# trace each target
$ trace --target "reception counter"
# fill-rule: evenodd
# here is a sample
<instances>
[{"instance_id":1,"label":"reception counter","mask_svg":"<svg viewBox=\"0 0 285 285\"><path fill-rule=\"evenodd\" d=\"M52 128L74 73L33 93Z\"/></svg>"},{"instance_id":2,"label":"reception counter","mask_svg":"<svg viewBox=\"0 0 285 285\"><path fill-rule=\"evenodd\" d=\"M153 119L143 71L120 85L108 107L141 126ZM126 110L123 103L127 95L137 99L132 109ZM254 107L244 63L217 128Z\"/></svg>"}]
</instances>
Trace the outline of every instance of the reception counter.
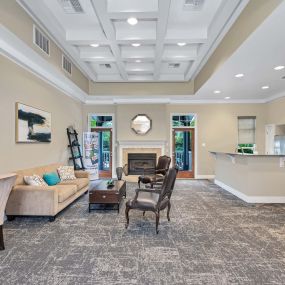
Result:
<instances>
[{"instance_id":1,"label":"reception counter","mask_svg":"<svg viewBox=\"0 0 285 285\"><path fill-rule=\"evenodd\" d=\"M233 153L216 152L212 151L211 153L215 160L215 183L224 189L248 203L285 203L285 155L248 155Z\"/></svg>"}]
</instances>

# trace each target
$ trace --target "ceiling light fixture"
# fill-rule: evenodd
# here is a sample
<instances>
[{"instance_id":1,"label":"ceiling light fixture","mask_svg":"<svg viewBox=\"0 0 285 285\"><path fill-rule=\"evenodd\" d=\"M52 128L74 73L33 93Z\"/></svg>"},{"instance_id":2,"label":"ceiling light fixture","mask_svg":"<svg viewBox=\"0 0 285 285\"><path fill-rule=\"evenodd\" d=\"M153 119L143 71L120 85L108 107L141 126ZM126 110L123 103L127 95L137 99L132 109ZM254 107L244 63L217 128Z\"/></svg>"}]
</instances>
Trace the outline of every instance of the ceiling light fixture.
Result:
<instances>
[{"instance_id":1,"label":"ceiling light fixture","mask_svg":"<svg viewBox=\"0 0 285 285\"><path fill-rule=\"evenodd\" d=\"M142 44L138 43L132 43L132 46L134 47L138 47Z\"/></svg>"},{"instance_id":2,"label":"ceiling light fixture","mask_svg":"<svg viewBox=\"0 0 285 285\"><path fill-rule=\"evenodd\" d=\"M137 59L139 60L134 61L137 63L141 63L141 60Z\"/></svg>"},{"instance_id":3,"label":"ceiling light fixture","mask_svg":"<svg viewBox=\"0 0 285 285\"><path fill-rule=\"evenodd\" d=\"M228 96L223 99L228 100L232 98Z\"/></svg>"},{"instance_id":4,"label":"ceiling light fixture","mask_svg":"<svg viewBox=\"0 0 285 285\"><path fill-rule=\"evenodd\" d=\"M186 43L184 42L180 42L176 44L181 47L186 45Z\"/></svg>"},{"instance_id":5,"label":"ceiling light fixture","mask_svg":"<svg viewBox=\"0 0 285 285\"><path fill-rule=\"evenodd\" d=\"M222 92L220 90L216 90L215 89L214 94L220 94Z\"/></svg>"},{"instance_id":6,"label":"ceiling light fixture","mask_svg":"<svg viewBox=\"0 0 285 285\"><path fill-rule=\"evenodd\" d=\"M137 18L133 17L131 17L127 19L128 24L129 24L133 26L137 24L138 22Z\"/></svg>"},{"instance_id":7,"label":"ceiling light fixture","mask_svg":"<svg viewBox=\"0 0 285 285\"><path fill-rule=\"evenodd\" d=\"M282 65L274 67L274 70L279 71L277 70L281 70L285 68L285 66Z\"/></svg>"},{"instance_id":8,"label":"ceiling light fixture","mask_svg":"<svg viewBox=\"0 0 285 285\"><path fill-rule=\"evenodd\" d=\"M235 75L236 78L240 78L244 77L244 74L240 73Z\"/></svg>"},{"instance_id":9,"label":"ceiling light fixture","mask_svg":"<svg viewBox=\"0 0 285 285\"><path fill-rule=\"evenodd\" d=\"M99 44L95 43L97 44L90 44L91 47L99 47Z\"/></svg>"},{"instance_id":10,"label":"ceiling light fixture","mask_svg":"<svg viewBox=\"0 0 285 285\"><path fill-rule=\"evenodd\" d=\"M267 86L262 86L263 91L264 90L269 89L269 86L265 85Z\"/></svg>"}]
</instances>

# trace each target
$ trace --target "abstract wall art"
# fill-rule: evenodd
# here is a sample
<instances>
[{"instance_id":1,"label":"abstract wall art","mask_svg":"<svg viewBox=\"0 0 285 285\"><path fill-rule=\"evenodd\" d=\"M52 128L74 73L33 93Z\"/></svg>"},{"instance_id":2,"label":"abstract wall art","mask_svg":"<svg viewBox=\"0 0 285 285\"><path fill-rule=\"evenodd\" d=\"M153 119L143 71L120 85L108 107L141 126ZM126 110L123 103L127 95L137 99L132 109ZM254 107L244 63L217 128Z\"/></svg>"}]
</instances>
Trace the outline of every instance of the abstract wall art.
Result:
<instances>
[{"instance_id":1,"label":"abstract wall art","mask_svg":"<svg viewBox=\"0 0 285 285\"><path fill-rule=\"evenodd\" d=\"M27 143L47 143L51 142L51 113L42 110L20 103L16 103L16 142Z\"/></svg>"}]
</instances>

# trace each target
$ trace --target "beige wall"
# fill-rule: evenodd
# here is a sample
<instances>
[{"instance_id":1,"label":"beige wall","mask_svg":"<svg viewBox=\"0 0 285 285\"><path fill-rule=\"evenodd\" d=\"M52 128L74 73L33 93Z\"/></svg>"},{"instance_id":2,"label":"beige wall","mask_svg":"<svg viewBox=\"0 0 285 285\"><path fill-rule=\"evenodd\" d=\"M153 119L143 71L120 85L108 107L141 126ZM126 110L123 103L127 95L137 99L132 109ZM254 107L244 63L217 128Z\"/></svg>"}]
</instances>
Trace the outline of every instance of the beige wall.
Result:
<instances>
[{"instance_id":1,"label":"beige wall","mask_svg":"<svg viewBox=\"0 0 285 285\"><path fill-rule=\"evenodd\" d=\"M270 124L285 124L285 98L280 98L282 99L275 100L267 104L267 123Z\"/></svg>"},{"instance_id":2,"label":"beige wall","mask_svg":"<svg viewBox=\"0 0 285 285\"><path fill-rule=\"evenodd\" d=\"M138 95L151 95L149 96L156 95L194 95L194 81L186 82L178 82L174 83L170 82L158 83L95 83L90 81L90 95L125 95L133 96Z\"/></svg>"},{"instance_id":3,"label":"beige wall","mask_svg":"<svg viewBox=\"0 0 285 285\"><path fill-rule=\"evenodd\" d=\"M65 95L7 59L1 56L0 61L0 130L1 138L0 157L1 161L0 168L0 173L30 167L59 162L67 163L69 155L67 147L67 141L66 128L70 125L74 125L81 134L82 128L82 104L70 98ZM52 143L47 143L25 144L15 143L15 102L20 102L52 113Z\"/></svg>"},{"instance_id":4,"label":"beige wall","mask_svg":"<svg viewBox=\"0 0 285 285\"><path fill-rule=\"evenodd\" d=\"M67 74L62 68L62 51L50 38L50 56L47 55L36 46L33 42L33 25L34 23L30 16L17 4L16 0L0 0L0 15L1 23L18 37L42 56L49 62L81 88L81 89L87 93L89 92L89 81L76 66L72 63L72 75Z\"/></svg>"},{"instance_id":5,"label":"beige wall","mask_svg":"<svg viewBox=\"0 0 285 285\"><path fill-rule=\"evenodd\" d=\"M265 144L264 127L266 123L266 105L262 104L196 104L176 105L160 104L144 105L139 104L135 105L126 105L84 106L83 111L83 121L87 123L87 113L114 113L116 122L116 136L115 141L124 140L165 140L168 144L168 155L170 152L170 117L171 113L196 113L198 118L197 125L197 175L213 175L214 164L213 160L209 153L210 150L230 151L234 151L237 144L238 135L237 132L237 116L253 115L257 116L257 130L256 134L257 148L260 153L264 153ZM153 121L153 129L145 136L138 136L131 131L130 126L130 121L138 113L144 113L150 116ZM201 146L203 142L207 145L205 147ZM88 129L85 123L83 128Z\"/></svg>"}]
</instances>

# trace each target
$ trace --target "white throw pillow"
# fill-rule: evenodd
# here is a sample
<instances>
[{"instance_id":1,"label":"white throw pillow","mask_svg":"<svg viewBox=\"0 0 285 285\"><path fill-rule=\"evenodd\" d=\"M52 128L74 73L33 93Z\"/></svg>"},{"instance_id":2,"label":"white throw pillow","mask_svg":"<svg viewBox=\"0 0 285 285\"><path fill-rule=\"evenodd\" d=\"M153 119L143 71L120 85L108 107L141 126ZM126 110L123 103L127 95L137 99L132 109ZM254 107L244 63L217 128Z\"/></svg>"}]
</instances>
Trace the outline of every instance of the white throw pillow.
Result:
<instances>
[{"instance_id":1,"label":"white throw pillow","mask_svg":"<svg viewBox=\"0 0 285 285\"><path fill-rule=\"evenodd\" d=\"M57 169L59 176L61 180L61 181L70 180L74 180L76 179L73 166L62 166Z\"/></svg>"},{"instance_id":2,"label":"white throw pillow","mask_svg":"<svg viewBox=\"0 0 285 285\"><path fill-rule=\"evenodd\" d=\"M38 175L35 175L35 174L31 176L24 176L24 180L27 185L38 186L48 186L48 185L43 179L43 178Z\"/></svg>"}]
</instances>

